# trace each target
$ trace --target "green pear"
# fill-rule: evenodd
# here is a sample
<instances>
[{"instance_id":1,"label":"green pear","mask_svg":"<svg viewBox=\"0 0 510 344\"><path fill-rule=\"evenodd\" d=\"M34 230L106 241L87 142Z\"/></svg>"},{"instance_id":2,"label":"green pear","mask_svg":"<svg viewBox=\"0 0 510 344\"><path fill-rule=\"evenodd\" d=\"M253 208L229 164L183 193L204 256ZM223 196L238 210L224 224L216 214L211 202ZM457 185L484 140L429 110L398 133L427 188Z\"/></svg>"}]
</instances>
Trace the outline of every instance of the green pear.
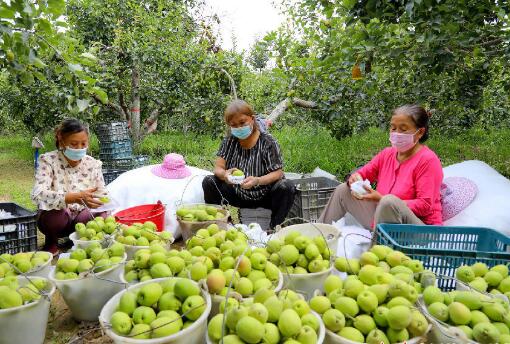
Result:
<instances>
[{"instance_id":1,"label":"green pear","mask_svg":"<svg viewBox=\"0 0 510 344\"><path fill-rule=\"evenodd\" d=\"M133 322L135 324L150 324L155 318L156 320L156 314L153 308L145 306L139 306L134 310L132 314Z\"/></svg>"},{"instance_id":2,"label":"green pear","mask_svg":"<svg viewBox=\"0 0 510 344\"><path fill-rule=\"evenodd\" d=\"M429 286L424 289L423 294L423 299L426 305L429 305L433 303L438 302L443 303L444 301L444 296L442 292L438 287L434 286Z\"/></svg>"},{"instance_id":3,"label":"green pear","mask_svg":"<svg viewBox=\"0 0 510 344\"><path fill-rule=\"evenodd\" d=\"M293 309L285 309L281 314L278 323L278 327L281 333L285 337L292 337L299 334L302 326L301 318L298 315Z\"/></svg>"},{"instance_id":4,"label":"green pear","mask_svg":"<svg viewBox=\"0 0 510 344\"><path fill-rule=\"evenodd\" d=\"M132 328L128 336L131 338L136 339L150 339L152 330L149 324L135 324Z\"/></svg>"},{"instance_id":5,"label":"green pear","mask_svg":"<svg viewBox=\"0 0 510 344\"><path fill-rule=\"evenodd\" d=\"M114 332L120 335L128 335L130 332L132 328L132 324L131 319L127 313L116 311L112 316L110 320L111 325Z\"/></svg>"},{"instance_id":6,"label":"green pear","mask_svg":"<svg viewBox=\"0 0 510 344\"><path fill-rule=\"evenodd\" d=\"M302 325L305 326L305 325L309 326L314 329L314 331L318 332L320 326L319 321L316 316L312 313L308 313L301 317Z\"/></svg>"},{"instance_id":7,"label":"green pear","mask_svg":"<svg viewBox=\"0 0 510 344\"><path fill-rule=\"evenodd\" d=\"M200 295L192 295L187 298L182 304L182 311L186 318L193 321L197 320L202 314L206 308L206 302L204 298Z\"/></svg>"},{"instance_id":8,"label":"green pear","mask_svg":"<svg viewBox=\"0 0 510 344\"><path fill-rule=\"evenodd\" d=\"M271 323L265 323L264 326L264 334L262 338L262 343L269 344L278 344L280 340L280 333L278 328L275 324Z\"/></svg>"},{"instance_id":9,"label":"green pear","mask_svg":"<svg viewBox=\"0 0 510 344\"><path fill-rule=\"evenodd\" d=\"M345 318L344 316L339 310L335 309L329 309L323 314L322 319L327 329L331 331L336 332L340 331L345 325Z\"/></svg>"},{"instance_id":10,"label":"green pear","mask_svg":"<svg viewBox=\"0 0 510 344\"><path fill-rule=\"evenodd\" d=\"M356 300L353 299L349 297L342 296L337 299L334 305L334 308L339 310L340 311L345 315L351 317L355 317L359 312L359 307L356 301Z\"/></svg>"},{"instance_id":11,"label":"green pear","mask_svg":"<svg viewBox=\"0 0 510 344\"><path fill-rule=\"evenodd\" d=\"M135 293L130 291L125 291L120 298L119 303L117 310L127 314L131 316L137 307L137 296Z\"/></svg>"},{"instance_id":12,"label":"green pear","mask_svg":"<svg viewBox=\"0 0 510 344\"><path fill-rule=\"evenodd\" d=\"M310 308L321 315L329 309L331 308L331 303L329 299L325 296L321 296L319 295L311 298L309 302L310 306Z\"/></svg>"},{"instance_id":13,"label":"green pear","mask_svg":"<svg viewBox=\"0 0 510 344\"><path fill-rule=\"evenodd\" d=\"M472 334L474 339L478 342L482 344L497 343L499 342L500 334L496 327L490 323L480 323L474 326Z\"/></svg>"},{"instance_id":14,"label":"green pear","mask_svg":"<svg viewBox=\"0 0 510 344\"><path fill-rule=\"evenodd\" d=\"M178 279L175 283L174 288L174 292L177 297L181 302L183 301L188 297L194 295L198 295L200 294L200 290L198 286L193 282L191 280L185 279Z\"/></svg>"},{"instance_id":15,"label":"green pear","mask_svg":"<svg viewBox=\"0 0 510 344\"><path fill-rule=\"evenodd\" d=\"M248 311L248 315L256 319L261 323L263 324L267 322L269 314L267 309L263 304L259 303L255 303L249 307Z\"/></svg>"},{"instance_id":16,"label":"green pear","mask_svg":"<svg viewBox=\"0 0 510 344\"><path fill-rule=\"evenodd\" d=\"M265 329L263 324L256 319L250 316L246 316L238 320L236 327L236 333L241 339L247 343L259 343L263 337L265 333Z\"/></svg>"},{"instance_id":17,"label":"green pear","mask_svg":"<svg viewBox=\"0 0 510 344\"><path fill-rule=\"evenodd\" d=\"M301 329L297 337L297 341L302 344L313 344L317 343L318 337L316 332L310 327L305 325Z\"/></svg>"},{"instance_id":18,"label":"green pear","mask_svg":"<svg viewBox=\"0 0 510 344\"><path fill-rule=\"evenodd\" d=\"M389 340L384 332L378 329L374 329L367 335L366 339L366 343L369 344L390 344Z\"/></svg>"},{"instance_id":19,"label":"green pear","mask_svg":"<svg viewBox=\"0 0 510 344\"><path fill-rule=\"evenodd\" d=\"M152 321L150 325L152 329L152 338L160 338L169 336L178 332L182 329L183 323L181 317L177 314L174 318L168 317L164 317L158 318Z\"/></svg>"},{"instance_id":20,"label":"green pear","mask_svg":"<svg viewBox=\"0 0 510 344\"><path fill-rule=\"evenodd\" d=\"M363 335L358 329L351 327L344 327L344 328L340 330L337 334L342 337L354 342L365 343L365 339Z\"/></svg>"},{"instance_id":21,"label":"green pear","mask_svg":"<svg viewBox=\"0 0 510 344\"><path fill-rule=\"evenodd\" d=\"M387 331L387 337L391 343L402 343L406 342L409 338L409 334L406 328L400 330L394 329L390 327Z\"/></svg>"},{"instance_id":22,"label":"green pear","mask_svg":"<svg viewBox=\"0 0 510 344\"><path fill-rule=\"evenodd\" d=\"M389 312L389 308L382 306L380 306L374 311L373 316L374 320L378 327L386 327L388 326L387 317L387 313Z\"/></svg>"},{"instance_id":23,"label":"green pear","mask_svg":"<svg viewBox=\"0 0 510 344\"><path fill-rule=\"evenodd\" d=\"M354 320L354 327L360 331L363 335L366 335L371 331L376 328L376 326L375 322L371 316L370 315L362 314L363 315L358 315Z\"/></svg>"},{"instance_id":24,"label":"green pear","mask_svg":"<svg viewBox=\"0 0 510 344\"><path fill-rule=\"evenodd\" d=\"M208 337L214 341L219 341L222 337L222 328L224 315L221 313L216 315L209 321L208 328Z\"/></svg>"},{"instance_id":25,"label":"green pear","mask_svg":"<svg viewBox=\"0 0 510 344\"><path fill-rule=\"evenodd\" d=\"M388 326L393 329L397 330L401 330L406 328L411 323L412 319L412 314L410 309L406 306L399 305L389 309L388 313L386 315Z\"/></svg>"},{"instance_id":26,"label":"green pear","mask_svg":"<svg viewBox=\"0 0 510 344\"><path fill-rule=\"evenodd\" d=\"M412 319L410 324L408 325L407 330L409 331L410 335L413 339L415 337L420 337L424 335L425 334L427 330L429 325L427 320L422 313L416 310L412 310Z\"/></svg>"},{"instance_id":27,"label":"green pear","mask_svg":"<svg viewBox=\"0 0 510 344\"><path fill-rule=\"evenodd\" d=\"M471 267L476 277L483 277L489 270L486 264L479 262L476 263L471 266Z\"/></svg>"},{"instance_id":28,"label":"green pear","mask_svg":"<svg viewBox=\"0 0 510 344\"><path fill-rule=\"evenodd\" d=\"M159 299L163 292L161 285L157 283L150 283L141 287L137 295L137 301L140 305L149 307L155 304Z\"/></svg>"},{"instance_id":29,"label":"green pear","mask_svg":"<svg viewBox=\"0 0 510 344\"><path fill-rule=\"evenodd\" d=\"M280 317L280 316L283 311L283 301L279 299L276 295L274 295L269 297L264 301L264 305L268 311L268 321L271 322L277 322Z\"/></svg>"},{"instance_id":30,"label":"green pear","mask_svg":"<svg viewBox=\"0 0 510 344\"><path fill-rule=\"evenodd\" d=\"M377 307L378 305L378 299L376 295L372 292L368 290L363 290L357 297L357 302L359 306L364 312L369 313L373 312Z\"/></svg>"},{"instance_id":31,"label":"green pear","mask_svg":"<svg viewBox=\"0 0 510 344\"><path fill-rule=\"evenodd\" d=\"M457 279L461 280L463 282L468 283L472 281L476 276L473 270L470 266L464 265L459 267L456 271L455 275Z\"/></svg>"}]
</instances>

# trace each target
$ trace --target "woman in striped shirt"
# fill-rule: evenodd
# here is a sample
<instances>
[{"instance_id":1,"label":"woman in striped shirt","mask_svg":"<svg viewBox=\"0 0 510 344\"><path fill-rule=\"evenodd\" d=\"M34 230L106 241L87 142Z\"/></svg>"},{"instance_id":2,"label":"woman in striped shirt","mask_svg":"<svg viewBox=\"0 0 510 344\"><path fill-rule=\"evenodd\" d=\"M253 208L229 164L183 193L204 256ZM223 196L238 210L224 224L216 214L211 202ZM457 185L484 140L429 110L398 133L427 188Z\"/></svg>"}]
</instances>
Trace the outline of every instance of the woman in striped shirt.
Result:
<instances>
[{"instance_id":1,"label":"woman in striped shirt","mask_svg":"<svg viewBox=\"0 0 510 344\"><path fill-rule=\"evenodd\" d=\"M254 208L263 207L272 211L270 224L271 228L283 222L293 203L295 192L295 186L288 180L284 179L282 155L278 144L272 136L259 130L252 107L243 100L235 100L227 106L224 115L225 123L230 127L230 133L223 141L218 152L213 176L204 178L203 185L205 203L220 204L225 201L232 206L243 208ZM229 177L235 169L243 170L245 178L241 184L235 185L229 181Z\"/></svg>"}]
</instances>

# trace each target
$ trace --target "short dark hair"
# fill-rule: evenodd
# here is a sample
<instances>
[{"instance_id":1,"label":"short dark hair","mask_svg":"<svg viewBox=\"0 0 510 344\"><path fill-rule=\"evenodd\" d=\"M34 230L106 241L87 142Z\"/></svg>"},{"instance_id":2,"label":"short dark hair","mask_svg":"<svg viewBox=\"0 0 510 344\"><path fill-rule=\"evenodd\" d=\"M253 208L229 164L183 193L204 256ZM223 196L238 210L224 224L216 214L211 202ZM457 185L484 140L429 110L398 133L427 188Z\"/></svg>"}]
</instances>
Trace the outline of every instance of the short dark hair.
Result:
<instances>
[{"instance_id":1,"label":"short dark hair","mask_svg":"<svg viewBox=\"0 0 510 344\"><path fill-rule=\"evenodd\" d=\"M55 130L55 141L57 149L61 148L59 147L59 136L64 137L77 133L84 132L88 135L89 133L88 126L87 126L77 119L73 118L69 118L64 120Z\"/></svg>"},{"instance_id":2,"label":"short dark hair","mask_svg":"<svg viewBox=\"0 0 510 344\"><path fill-rule=\"evenodd\" d=\"M412 119L415 124L417 128L425 128L425 132L418 142L423 143L429 138L429 120L431 113L421 106L416 104L407 104L394 109L392 115L403 114L408 115Z\"/></svg>"}]
</instances>

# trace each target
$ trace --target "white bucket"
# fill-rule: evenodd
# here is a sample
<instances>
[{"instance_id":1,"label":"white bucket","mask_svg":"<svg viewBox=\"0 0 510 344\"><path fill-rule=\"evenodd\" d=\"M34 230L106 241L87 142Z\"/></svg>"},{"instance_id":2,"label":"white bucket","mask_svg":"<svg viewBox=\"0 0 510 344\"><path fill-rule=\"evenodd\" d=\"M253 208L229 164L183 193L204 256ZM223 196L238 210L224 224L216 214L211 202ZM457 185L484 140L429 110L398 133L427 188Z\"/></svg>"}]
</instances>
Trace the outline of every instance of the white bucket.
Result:
<instances>
[{"instance_id":1,"label":"white bucket","mask_svg":"<svg viewBox=\"0 0 510 344\"><path fill-rule=\"evenodd\" d=\"M102 308L109 299L114 295L125 288L126 286L121 280L121 276L124 272L124 263L127 257L125 253L123 260L111 268L107 270L80 278L71 280L59 280L55 279L55 275L56 269L53 269L49 277L56 285L72 313L74 318L78 320L91 321L96 321L99 314Z\"/></svg>"},{"instance_id":2,"label":"white bucket","mask_svg":"<svg viewBox=\"0 0 510 344\"><path fill-rule=\"evenodd\" d=\"M178 206L178 208L183 207L190 206L203 205L215 207L220 212L224 214L224 218L206 221L192 222L182 220L177 218L181 231L182 236L184 241L185 241L191 237L200 229L205 228L212 224L217 224L220 228L224 229L228 229L228 220L230 217L230 212L218 205L211 204L197 203L191 204L183 204Z\"/></svg>"},{"instance_id":3,"label":"white bucket","mask_svg":"<svg viewBox=\"0 0 510 344\"><path fill-rule=\"evenodd\" d=\"M48 278L49 274L51 270L51 264L53 257L53 255L49 252L44 252L48 255L48 259L44 264L37 268L33 270L26 273L27 276ZM44 251L37 251L39 252L43 252Z\"/></svg>"},{"instance_id":4,"label":"white bucket","mask_svg":"<svg viewBox=\"0 0 510 344\"><path fill-rule=\"evenodd\" d=\"M310 312L318 319L319 325L319 329L317 341L317 344L320 344L325 343L326 334L326 330L323 322L320 316L320 315L313 311ZM208 335L206 335L206 343L209 344L215 344L215 342L214 341L210 339Z\"/></svg>"},{"instance_id":5,"label":"white bucket","mask_svg":"<svg viewBox=\"0 0 510 344\"><path fill-rule=\"evenodd\" d=\"M454 326L450 326L438 320L431 315L428 311L422 296L420 296L416 303L417 306L420 311L427 319L431 325L431 330L428 336L428 342L433 343L465 344L476 344L477 342L468 339L462 331Z\"/></svg>"},{"instance_id":6,"label":"white bucket","mask_svg":"<svg viewBox=\"0 0 510 344\"><path fill-rule=\"evenodd\" d=\"M144 339L134 339L117 335L110 328L109 321L113 313L114 313L122 295L127 291L132 291L140 289L142 286L150 283L159 282L169 279L179 277L171 277L167 278L155 279L139 283L135 285L131 286L127 289L116 294L105 304L99 315L99 321L107 336L111 338L115 344L160 344L164 343L179 344L203 344L207 331L207 320L211 307L211 299L208 293L204 290L202 290L202 295L206 301L207 304L206 309L200 317L191 325L187 328L182 330L177 333L167 337L143 340Z\"/></svg>"},{"instance_id":7,"label":"white bucket","mask_svg":"<svg viewBox=\"0 0 510 344\"><path fill-rule=\"evenodd\" d=\"M219 313L219 308L221 303L225 298L225 296L224 296L213 294L212 296L211 294L212 305L210 314L209 318L211 319L211 318ZM274 289L275 293L278 293L283 287L284 280L283 275L280 271L279 274L279 278L278 283L275 287ZM248 298L244 298L242 299L247 299L252 297L246 297ZM233 288L231 292L234 292Z\"/></svg>"},{"instance_id":8,"label":"white bucket","mask_svg":"<svg viewBox=\"0 0 510 344\"><path fill-rule=\"evenodd\" d=\"M42 296L38 301L25 305L13 308L5 309L0 309L0 344L24 343L39 344L44 342L50 307L50 301L55 291L55 285L49 280L50 288L47 294L48 298ZM23 286L29 283L26 278L22 276L18 276L19 285ZM31 279L43 279L39 277L28 277Z\"/></svg>"},{"instance_id":9,"label":"white bucket","mask_svg":"<svg viewBox=\"0 0 510 344\"><path fill-rule=\"evenodd\" d=\"M104 248L109 246L113 240L113 236L111 235L105 235L104 239L100 240L80 240L76 232L74 232L69 235L70 240L73 242L74 246L78 248L85 249L93 243L99 243Z\"/></svg>"},{"instance_id":10,"label":"white bucket","mask_svg":"<svg viewBox=\"0 0 510 344\"><path fill-rule=\"evenodd\" d=\"M283 273L284 281L284 287L293 290L299 293L304 295L307 300L311 298L316 290L323 291L325 279L330 275L333 270L333 265L329 269L319 272L315 273L299 274L291 274Z\"/></svg>"},{"instance_id":11,"label":"white bucket","mask_svg":"<svg viewBox=\"0 0 510 344\"><path fill-rule=\"evenodd\" d=\"M128 245L121 243L122 244L124 245L126 254L127 254L127 260L131 260L134 256L137 251L143 249L150 249L150 246L140 246ZM175 239L173 238L168 241L166 245L162 246L165 247L168 251L171 247L172 242L173 243ZM119 243L119 242L115 240L116 243Z\"/></svg>"},{"instance_id":12,"label":"white bucket","mask_svg":"<svg viewBox=\"0 0 510 344\"><path fill-rule=\"evenodd\" d=\"M319 235L318 231L320 231L326 240L332 256L336 254L338 245L338 241L341 234L340 230L332 225L319 223L304 223L302 224L290 225L279 230L271 236L283 240L286 235L287 234L292 231L298 231L303 235L312 238L316 237Z\"/></svg>"},{"instance_id":13,"label":"white bucket","mask_svg":"<svg viewBox=\"0 0 510 344\"><path fill-rule=\"evenodd\" d=\"M355 342L342 337L331 331L326 329L326 335L324 343L327 344L360 344L357 342ZM430 324L425 335L418 337L412 338L407 341L403 343L397 343L400 344L409 344L430 343L453 343L448 341L444 341L440 342L427 340L427 334L430 330L432 326Z\"/></svg>"}]
</instances>

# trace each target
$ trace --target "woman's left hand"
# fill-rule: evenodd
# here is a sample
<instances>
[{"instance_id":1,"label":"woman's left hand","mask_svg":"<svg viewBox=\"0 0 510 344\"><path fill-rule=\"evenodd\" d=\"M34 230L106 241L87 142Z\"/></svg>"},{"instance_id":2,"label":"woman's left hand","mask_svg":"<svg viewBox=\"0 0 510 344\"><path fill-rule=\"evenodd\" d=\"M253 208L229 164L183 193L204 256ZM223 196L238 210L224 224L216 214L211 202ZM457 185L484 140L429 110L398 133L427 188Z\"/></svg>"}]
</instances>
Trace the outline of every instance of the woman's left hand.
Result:
<instances>
[{"instance_id":1,"label":"woman's left hand","mask_svg":"<svg viewBox=\"0 0 510 344\"><path fill-rule=\"evenodd\" d=\"M375 190L370 187L366 186L364 186L364 187L368 194L362 195L362 199L364 200L375 201L377 202L381 200L382 196L379 192Z\"/></svg>"},{"instance_id":2,"label":"woman's left hand","mask_svg":"<svg viewBox=\"0 0 510 344\"><path fill-rule=\"evenodd\" d=\"M244 189L251 189L254 187L259 185L259 177L249 176L244 179L245 180L241 183L241 187Z\"/></svg>"}]
</instances>

